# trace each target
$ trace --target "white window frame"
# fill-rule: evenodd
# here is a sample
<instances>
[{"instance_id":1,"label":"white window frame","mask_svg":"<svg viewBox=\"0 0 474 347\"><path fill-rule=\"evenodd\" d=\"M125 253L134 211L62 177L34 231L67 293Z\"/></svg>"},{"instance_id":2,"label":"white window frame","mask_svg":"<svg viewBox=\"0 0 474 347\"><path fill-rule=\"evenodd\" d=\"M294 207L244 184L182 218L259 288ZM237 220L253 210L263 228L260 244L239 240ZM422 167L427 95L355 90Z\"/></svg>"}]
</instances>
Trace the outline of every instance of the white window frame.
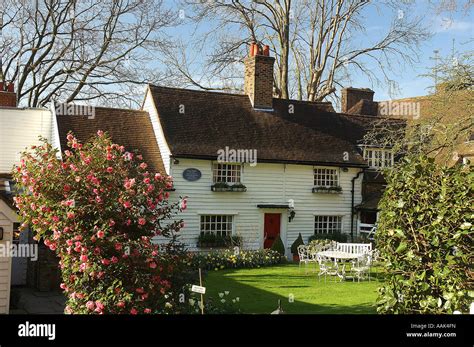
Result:
<instances>
[{"instance_id":1,"label":"white window frame","mask_svg":"<svg viewBox=\"0 0 474 347\"><path fill-rule=\"evenodd\" d=\"M381 148L367 147L363 147L363 157L368 163L369 167L377 169L385 168L389 168L393 167L394 161L394 157L392 149Z\"/></svg>"},{"instance_id":2,"label":"white window frame","mask_svg":"<svg viewBox=\"0 0 474 347\"><path fill-rule=\"evenodd\" d=\"M328 214L326 215L314 215L313 225L314 233L315 234L322 234L337 233L335 232L342 233L343 231L343 216L339 215L334 215ZM321 223L325 225L325 228L320 231L316 227L317 223L321 224ZM339 229L331 228L329 228L330 224L331 223L337 223L339 227ZM319 222L318 219L323 219Z\"/></svg>"},{"instance_id":3,"label":"white window frame","mask_svg":"<svg viewBox=\"0 0 474 347\"><path fill-rule=\"evenodd\" d=\"M213 234L221 236L232 236L234 232L235 223L235 219L233 215L227 214L204 214L199 216L200 234ZM225 230L225 235L222 234ZM227 225L225 228L222 226ZM214 229L212 226L214 223ZM229 222L230 224L230 230L229 227Z\"/></svg>"},{"instance_id":4,"label":"white window frame","mask_svg":"<svg viewBox=\"0 0 474 347\"><path fill-rule=\"evenodd\" d=\"M243 163L225 163L213 162L211 167L212 171L212 183L214 184L220 182L224 182L230 184L242 183L243 173ZM231 176L226 175L222 175L222 171L227 171L227 174L230 166L230 173L239 173L234 176L230 175ZM223 180L218 180L218 178L223 178ZM219 175L219 170L221 172Z\"/></svg>"},{"instance_id":5,"label":"white window frame","mask_svg":"<svg viewBox=\"0 0 474 347\"><path fill-rule=\"evenodd\" d=\"M313 167L313 181L314 187L340 187L340 175L339 168L329 167ZM317 176L320 176L320 179L317 179ZM320 180L320 182L316 181Z\"/></svg>"}]
</instances>

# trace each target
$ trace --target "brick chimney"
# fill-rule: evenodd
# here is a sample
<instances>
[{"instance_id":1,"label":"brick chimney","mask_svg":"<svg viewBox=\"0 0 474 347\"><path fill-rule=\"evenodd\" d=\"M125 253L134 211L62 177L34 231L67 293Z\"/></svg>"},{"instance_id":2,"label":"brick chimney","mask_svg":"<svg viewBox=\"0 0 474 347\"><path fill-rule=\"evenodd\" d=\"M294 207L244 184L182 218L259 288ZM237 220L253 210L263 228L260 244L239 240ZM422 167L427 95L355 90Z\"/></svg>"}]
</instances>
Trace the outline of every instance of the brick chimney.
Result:
<instances>
[{"instance_id":1,"label":"brick chimney","mask_svg":"<svg viewBox=\"0 0 474 347\"><path fill-rule=\"evenodd\" d=\"M269 46L264 46L263 48L259 45L252 43L250 46L249 56L245 58L244 62L245 66L245 72L244 91L249 97L254 108L259 109L273 109L273 67L275 58L269 56Z\"/></svg>"},{"instance_id":2,"label":"brick chimney","mask_svg":"<svg viewBox=\"0 0 474 347\"><path fill-rule=\"evenodd\" d=\"M0 82L0 107L17 107L16 94L14 91L14 84L12 83L6 83Z\"/></svg>"},{"instance_id":3,"label":"brick chimney","mask_svg":"<svg viewBox=\"0 0 474 347\"><path fill-rule=\"evenodd\" d=\"M351 108L362 100L366 100L372 103L373 101L374 91L368 88L355 88L350 87L346 88L343 88L341 92L341 113L347 113Z\"/></svg>"}]
</instances>

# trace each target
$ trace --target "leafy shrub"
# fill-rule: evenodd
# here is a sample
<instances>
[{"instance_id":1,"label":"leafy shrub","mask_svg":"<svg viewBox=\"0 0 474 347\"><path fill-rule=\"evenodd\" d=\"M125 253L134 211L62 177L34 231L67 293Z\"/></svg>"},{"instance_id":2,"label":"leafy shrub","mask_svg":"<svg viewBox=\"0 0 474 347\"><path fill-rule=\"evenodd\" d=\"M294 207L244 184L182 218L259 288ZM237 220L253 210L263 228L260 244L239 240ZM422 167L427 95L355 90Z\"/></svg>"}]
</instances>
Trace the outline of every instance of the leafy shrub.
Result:
<instances>
[{"instance_id":1,"label":"leafy shrub","mask_svg":"<svg viewBox=\"0 0 474 347\"><path fill-rule=\"evenodd\" d=\"M300 245L304 245L304 242L301 234L300 232L298 236L292 244L291 247L291 253L295 255L299 254L298 253L298 248Z\"/></svg>"},{"instance_id":2,"label":"leafy shrub","mask_svg":"<svg viewBox=\"0 0 474 347\"><path fill-rule=\"evenodd\" d=\"M274 242L271 248L271 250L278 252L280 255L284 256L285 254L285 247L281 239L280 234L277 239Z\"/></svg>"},{"instance_id":3,"label":"leafy shrub","mask_svg":"<svg viewBox=\"0 0 474 347\"><path fill-rule=\"evenodd\" d=\"M71 149L64 152L63 159L58 158L57 151L45 141L39 147L32 146L33 152L24 152L14 175L21 192L15 199L25 226L32 226L36 240L41 240L59 256L63 283L61 287L68 297L66 313L90 314L121 313L162 313L172 311L176 300L184 285L187 260L182 251L176 244L176 234L182 226L182 220L171 221L172 216L186 208L186 201L169 203L167 189L172 187L172 179L148 171L142 156L125 152L124 147L113 143L107 135L100 131L97 137L83 145L71 134L67 135L68 145ZM160 247L151 243L151 238L156 235L171 237L173 243Z\"/></svg>"},{"instance_id":4,"label":"leafy shrub","mask_svg":"<svg viewBox=\"0 0 474 347\"><path fill-rule=\"evenodd\" d=\"M196 253L192 255L192 263L194 268L200 268L210 270L218 270L230 268L255 268L265 266L269 266L282 263L285 259L277 252L270 249L256 250L240 250L240 252L236 252L233 250L228 249L221 251L213 251L206 254L200 253Z\"/></svg>"},{"instance_id":5,"label":"leafy shrub","mask_svg":"<svg viewBox=\"0 0 474 347\"><path fill-rule=\"evenodd\" d=\"M308 240L308 242L310 242L314 240L331 240L343 243L348 241L347 240L348 235L344 233L336 232L337 233L317 234L311 235Z\"/></svg>"},{"instance_id":6,"label":"leafy shrub","mask_svg":"<svg viewBox=\"0 0 474 347\"><path fill-rule=\"evenodd\" d=\"M474 175L469 168L463 168L458 165L452 168L440 167L431 159L420 157L414 159L406 158L397 169L387 174L388 185L380 204L381 211L376 238L382 260L386 263L387 275L385 284L379 289L378 312L385 313L428 313L432 314L451 313L456 310L466 313L473 298L468 296L473 287L472 264L473 224L474 214L472 210L473 200Z\"/></svg>"},{"instance_id":7,"label":"leafy shrub","mask_svg":"<svg viewBox=\"0 0 474 347\"><path fill-rule=\"evenodd\" d=\"M337 242L332 240L326 239L316 239L309 242L308 246L310 250L310 251L315 252L313 251L317 252L329 249L335 246Z\"/></svg>"}]
</instances>

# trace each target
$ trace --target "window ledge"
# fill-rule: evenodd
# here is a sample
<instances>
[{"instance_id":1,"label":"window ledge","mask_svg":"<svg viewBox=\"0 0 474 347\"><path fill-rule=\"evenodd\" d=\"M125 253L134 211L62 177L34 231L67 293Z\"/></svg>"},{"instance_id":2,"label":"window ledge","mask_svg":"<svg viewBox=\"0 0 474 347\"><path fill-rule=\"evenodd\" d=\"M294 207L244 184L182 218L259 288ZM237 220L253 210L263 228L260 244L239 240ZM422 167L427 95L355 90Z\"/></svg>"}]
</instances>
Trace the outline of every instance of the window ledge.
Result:
<instances>
[{"instance_id":1,"label":"window ledge","mask_svg":"<svg viewBox=\"0 0 474 347\"><path fill-rule=\"evenodd\" d=\"M337 186L338 187L313 187L312 190L313 193L334 194L342 194L342 192L343 192L341 187Z\"/></svg>"},{"instance_id":2,"label":"window ledge","mask_svg":"<svg viewBox=\"0 0 474 347\"><path fill-rule=\"evenodd\" d=\"M247 191L247 188L244 186L235 187L231 186L225 187L217 187L213 185L212 187L211 185L211 190L215 192L243 192Z\"/></svg>"}]
</instances>

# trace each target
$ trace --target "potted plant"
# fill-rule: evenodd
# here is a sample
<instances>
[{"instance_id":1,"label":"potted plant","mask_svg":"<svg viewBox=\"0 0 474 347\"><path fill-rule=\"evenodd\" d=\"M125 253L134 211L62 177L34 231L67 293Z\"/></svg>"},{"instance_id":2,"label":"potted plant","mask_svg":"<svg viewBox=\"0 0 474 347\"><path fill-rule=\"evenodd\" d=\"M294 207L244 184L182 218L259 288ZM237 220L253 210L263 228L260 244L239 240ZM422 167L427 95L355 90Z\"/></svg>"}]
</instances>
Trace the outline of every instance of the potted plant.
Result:
<instances>
[{"instance_id":1,"label":"potted plant","mask_svg":"<svg viewBox=\"0 0 474 347\"><path fill-rule=\"evenodd\" d=\"M285 256L285 247L281 239L280 235L278 235L278 236L275 240L272 246L271 245L271 250L278 252L282 257Z\"/></svg>"},{"instance_id":2,"label":"potted plant","mask_svg":"<svg viewBox=\"0 0 474 347\"><path fill-rule=\"evenodd\" d=\"M304 245L304 241L303 241L301 233L300 232L298 236L295 240L291 246L291 251L293 255L293 261L299 261L298 248L298 246L303 245Z\"/></svg>"},{"instance_id":3,"label":"potted plant","mask_svg":"<svg viewBox=\"0 0 474 347\"><path fill-rule=\"evenodd\" d=\"M241 183L236 183L231 187L232 189L232 191L241 192L245 192L247 190L245 185L244 185Z\"/></svg>"},{"instance_id":4,"label":"potted plant","mask_svg":"<svg viewBox=\"0 0 474 347\"><path fill-rule=\"evenodd\" d=\"M224 182L216 182L215 184L211 186L211 190L216 192L220 192L227 191L231 190L231 188L228 183Z\"/></svg>"}]
</instances>

